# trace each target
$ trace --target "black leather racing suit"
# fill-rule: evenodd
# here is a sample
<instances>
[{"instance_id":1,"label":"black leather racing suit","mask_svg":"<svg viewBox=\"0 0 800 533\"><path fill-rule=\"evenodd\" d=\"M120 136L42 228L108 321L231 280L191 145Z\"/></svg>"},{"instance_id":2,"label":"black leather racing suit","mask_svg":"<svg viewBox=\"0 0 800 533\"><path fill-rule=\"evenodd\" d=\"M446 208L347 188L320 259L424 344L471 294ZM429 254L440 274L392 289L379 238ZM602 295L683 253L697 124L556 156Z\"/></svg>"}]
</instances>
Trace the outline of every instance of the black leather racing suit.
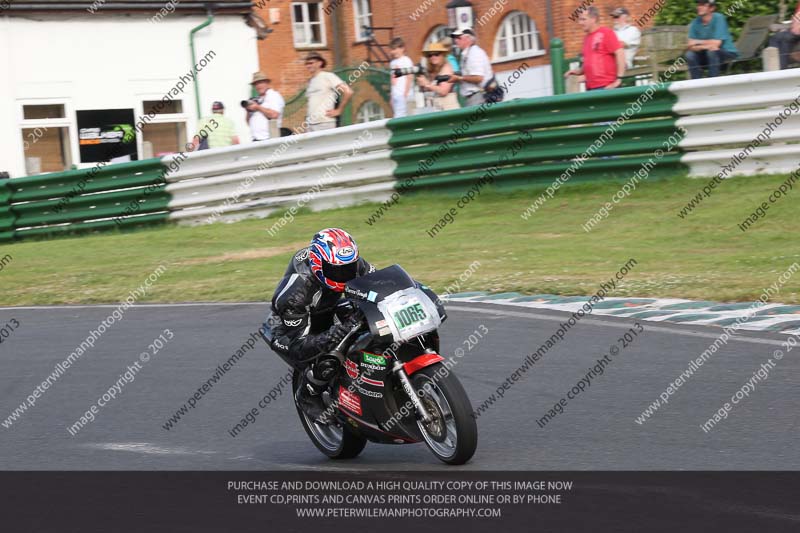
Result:
<instances>
[{"instance_id":1,"label":"black leather racing suit","mask_svg":"<svg viewBox=\"0 0 800 533\"><path fill-rule=\"evenodd\" d=\"M343 295L326 287L314 276L308 263L308 248L304 248L293 256L282 279L279 283L272 298L271 309L264 328L264 337L274 351L281 355L296 368L301 369L308 365L308 360L318 354L333 348L329 331L334 322L334 307ZM359 257L358 276L372 272L376 269L363 259Z\"/></svg>"}]
</instances>

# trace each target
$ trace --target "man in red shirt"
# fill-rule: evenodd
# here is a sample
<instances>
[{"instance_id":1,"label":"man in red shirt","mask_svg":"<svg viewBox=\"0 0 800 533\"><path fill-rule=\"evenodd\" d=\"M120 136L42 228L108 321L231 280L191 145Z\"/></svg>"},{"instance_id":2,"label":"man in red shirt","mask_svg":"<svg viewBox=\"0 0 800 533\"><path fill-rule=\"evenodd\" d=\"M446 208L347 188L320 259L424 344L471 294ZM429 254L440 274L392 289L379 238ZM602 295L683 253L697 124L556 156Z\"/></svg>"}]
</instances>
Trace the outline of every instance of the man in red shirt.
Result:
<instances>
[{"instance_id":1,"label":"man in red shirt","mask_svg":"<svg viewBox=\"0 0 800 533\"><path fill-rule=\"evenodd\" d=\"M619 87L625 74L626 64L624 49L613 30L599 25L599 11L595 6L591 6L580 12L578 22L586 34L583 46L583 67L567 71L564 76L579 75L585 75L586 90L611 89Z\"/></svg>"}]
</instances>

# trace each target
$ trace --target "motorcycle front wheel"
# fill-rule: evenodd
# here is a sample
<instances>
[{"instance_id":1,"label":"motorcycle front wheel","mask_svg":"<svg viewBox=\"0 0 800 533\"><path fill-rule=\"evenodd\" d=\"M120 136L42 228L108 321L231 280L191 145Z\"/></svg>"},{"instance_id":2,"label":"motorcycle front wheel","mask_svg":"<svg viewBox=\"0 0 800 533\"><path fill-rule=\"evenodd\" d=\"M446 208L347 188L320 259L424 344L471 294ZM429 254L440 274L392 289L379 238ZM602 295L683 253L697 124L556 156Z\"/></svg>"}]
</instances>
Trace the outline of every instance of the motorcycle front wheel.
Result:
<instances>
[{"instance_id":1,"label":"motorcycle front wheel","mask_svg":"<svg viewBox=\"0 0 800 533\"><path fill-rule=\"evenodd\" d=\"M411 376L413 386L432 418L431 422L425 424L420 420L416 421L429 449L439 460L452 465L460 465L466 463L475 453L477 446L477 426L472 414L472 407L467 395L455 374L446 370L440 362L420 370Z\"/></svg>"}]
</instances>

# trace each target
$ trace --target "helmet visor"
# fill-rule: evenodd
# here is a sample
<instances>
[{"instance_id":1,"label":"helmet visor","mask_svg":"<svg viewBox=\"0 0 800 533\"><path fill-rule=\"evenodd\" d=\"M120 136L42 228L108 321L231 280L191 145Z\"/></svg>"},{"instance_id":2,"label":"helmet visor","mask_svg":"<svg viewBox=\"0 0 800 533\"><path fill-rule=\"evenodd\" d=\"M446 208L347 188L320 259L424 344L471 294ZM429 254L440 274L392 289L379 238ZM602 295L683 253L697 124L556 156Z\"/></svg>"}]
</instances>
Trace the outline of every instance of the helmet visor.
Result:
<instances>
[{"instance_id":1,"label":"helmet visor","mask_svg":"<svg viewBox=\"0 0 800 533\"><path fill-rule=\"evenodd\" d=\"M324 276L328 279L332 281L343 283L347 282L353 279L357 276L358 266L358 261L354 261L350 263L342 265L333 265L323 261L322 264L322 271Z\"/></svg>"}]
</instances>

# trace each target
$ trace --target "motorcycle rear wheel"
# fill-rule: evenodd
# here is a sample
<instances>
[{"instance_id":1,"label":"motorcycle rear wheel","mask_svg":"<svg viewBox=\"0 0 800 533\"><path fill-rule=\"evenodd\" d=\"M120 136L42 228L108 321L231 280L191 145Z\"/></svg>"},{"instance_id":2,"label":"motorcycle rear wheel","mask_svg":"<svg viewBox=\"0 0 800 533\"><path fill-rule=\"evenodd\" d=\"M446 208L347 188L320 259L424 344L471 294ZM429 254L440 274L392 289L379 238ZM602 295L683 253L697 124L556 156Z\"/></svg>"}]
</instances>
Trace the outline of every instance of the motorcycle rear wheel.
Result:
<instances>
[{"instance_id":1,"label":"motorcycle rear wheel","mask_svg":"<svg viewBox=\"0 0 800 533\"><path fill-rule=\"evenodd\" d=\"M439 460L452 465L460 465L466 463L475 453L477 446L477 427L470 401L467 395L455 374L445 371L445 367L439 362L420 370L411 376L413 386L433 418L431 423L425 424L420 420L416 421L429 449Z\"/></svg>"},{"instance_id":2,"label":"motorcycle rear wheel","mask_svg":"<svg viewBox=\"0 0 800 533\"><path fill-rule=\"evenodd\" d=\"M295 406L302 425L314 445L324 454L332 459L350 459L359 455L366 445L367 440L357 435L346 425L336 419L328 424L321 424L311 420L295 402ZM295 392L300 380L300 374L296 371L293 379Z\"/></svg>"}]
</instances>

